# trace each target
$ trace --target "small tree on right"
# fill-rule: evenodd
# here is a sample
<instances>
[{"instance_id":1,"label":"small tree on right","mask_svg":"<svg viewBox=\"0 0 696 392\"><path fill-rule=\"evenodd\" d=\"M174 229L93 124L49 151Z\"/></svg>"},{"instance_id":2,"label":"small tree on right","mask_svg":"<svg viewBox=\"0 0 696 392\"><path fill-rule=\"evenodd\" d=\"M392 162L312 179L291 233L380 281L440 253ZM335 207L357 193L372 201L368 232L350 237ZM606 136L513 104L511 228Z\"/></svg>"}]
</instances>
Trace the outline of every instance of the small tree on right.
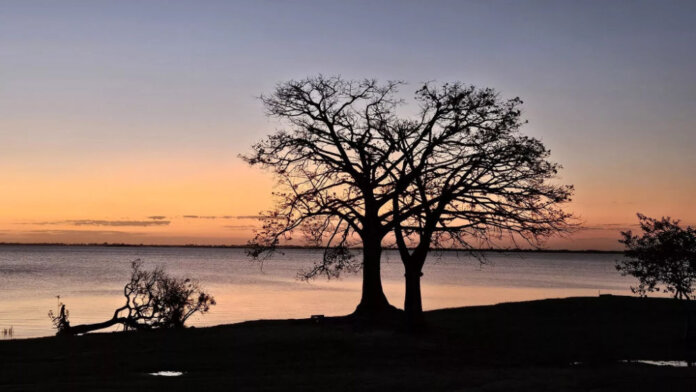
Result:
<instances>
[{"instance_id":1,"label":"small tree on right","mask_svg":"<svg viewBox=\"0 0 696 392\"><path fill-rule=\"evenodd\" d=\"M624 259L617 262L616 268L624 275L630 275L636 277L639 281L639 285L631 288L632 292L645 296L650 292L660 291L673 294L674 298L691 300L696 280L696 229L690 226L684 228L680 226L680 221L665 217L658 220L641 214L637 214L643 235L635 235L630 231L621 232L622 238L619 242L623 243L626 247Z\"/></svg>"}]
</instances>

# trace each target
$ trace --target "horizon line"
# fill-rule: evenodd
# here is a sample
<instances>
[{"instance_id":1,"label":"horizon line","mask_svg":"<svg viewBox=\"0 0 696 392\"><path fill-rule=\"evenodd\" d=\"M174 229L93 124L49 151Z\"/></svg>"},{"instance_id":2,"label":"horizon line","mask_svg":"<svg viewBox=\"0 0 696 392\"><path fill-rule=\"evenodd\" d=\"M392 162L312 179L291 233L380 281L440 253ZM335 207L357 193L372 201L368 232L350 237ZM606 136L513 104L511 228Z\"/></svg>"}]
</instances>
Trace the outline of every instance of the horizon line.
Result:
<instances>
[{"instance_id":1,"label":"horizon line","mask_svg":"<svg viewBox=\"0 0 696 392\"><path fill-rule=\"evenodd\" d=\"M99 243L95 242L87 243L36 242L38 243L18 242L0 242L0 246L64 246L85 247L89 246L94 247L98 246L105 247L150 247L173 248L209 248L246 249L251 247L248 245L238 245L234 244L226 245L183 244L179 245L175 244L153 244L111 243L107 242ZM556 249L550 248L546 249L502 248L478 248L474 249L454 248L431 248L430 251L463 252L497 252L562 253L603 253L620 254L625 252L620 250L580 249L581 250L563 249ZM302 249L317 250L324 249L326 247L305 245L282 245L275 249ZM362 246L357 246L348 248L354 250L361 250ZM394 247L384 247L383 250L399 250Z\"/></svg>"}]
</instances>

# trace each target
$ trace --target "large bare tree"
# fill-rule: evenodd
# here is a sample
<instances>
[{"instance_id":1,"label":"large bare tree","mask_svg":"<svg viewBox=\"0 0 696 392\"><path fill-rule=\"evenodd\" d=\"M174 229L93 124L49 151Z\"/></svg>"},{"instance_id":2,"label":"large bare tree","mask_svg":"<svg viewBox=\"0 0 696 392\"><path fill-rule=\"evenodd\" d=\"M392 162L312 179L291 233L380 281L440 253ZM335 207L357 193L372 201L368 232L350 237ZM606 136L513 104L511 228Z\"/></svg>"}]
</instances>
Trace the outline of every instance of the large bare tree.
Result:
<instances>
[{"instance_id":1,"label":"large bare tree","mask_svg":"<svg viewBox=\"0 0 696 392\"><path fill-rule=\"evenodd\" d=\"M415 315L421 314L420 276L428 251L435 246L469 246L467 239L473 237L491 240L493 233L512 232L529 241L569 228L568 215L555 206L569 200L573 187L551 185L548 181L557 173L558 165L547 161L548 151L538 140L520 135L520 99L501 101L493 90L476 88L456 83L436 88L427 85L416 93L421 109L415 119L400 119L394 111L401 102L394 97L399 83L379 84L371 80L355 82L321 76L279 85L271 96L262 97L268 113L285 121L287 128L272 135L253 147L253 154L244 157L248 163L271 169L279 180L282 190L276 193L278 205L264 217L265 223L252 242L251 256L258 257L268 254L297 230L325 249L323 259L303 276L307 278L323 274L331 278L346 270L363 269L363 293L357 311L378 311L389 307L381 288L380 261L383 241L389 233L393 233L406 270L406 311ZM348 248L357 237L363 248L362 264L354 262Z\"/></svg>"},{"instance_id":2,"label":"large bare tree","mask_svg":"<svg viewBox=\"0 0 696 392\"><path fill-rule=\"evenodd\" d=\"M394 110L398 102L395 95L399 83L391 82L380 84L373 80L347 81L337 77L319 76L280 84L271 95L261 97L267 113L280 119L286 127L253 146L253 152L243 157L248 163L270 169L278 179L281 190L275 193L278 202L275 209L264 216L264 225L251 242L251 257L264 257L272 252L281 241L290 239L294 232L300 231L310 240L325 247L323 260L303 275L307 279L322 274L330 277L338 275L341 271L363 269L362 298L355 312L366 314L378 313L391 308L383 292L381 281L380 264L383 238L393 229L388 223L392 216L382 213L390 206L394 189L390 172L401 161L393 134ZM354 262L349 247L358 243L362 246L362 262Z\"/></svg>"},{"instance_id":3,"label":"large bare tree","mask_svg":"<svg viewBox=\"0 0 696 392\"><path fill-rule=\"evenodd\" d=\"M408 181L404 189L393 195L394 231L396 241L405 269L406 294L404 307L409 319L416 323L422 323L422 305L420 283L423 267L430 249L448 247L472 249L474 245L490 247L502 237L538 246L541 239L556 233L572 230L571 215L560 208L562 203L569 201L573 191L572 186L554 184L553 180L561 166L548 160L550 152L539 140L522 135L519 130L524 123L519 107L522 102L517 98L503 101L494 90L454 83L438 86L426 85L415 94L421 109L421 121L403 123L398 145L404 158L395 173L394 182Z\"/></svg>"}]
</instances>

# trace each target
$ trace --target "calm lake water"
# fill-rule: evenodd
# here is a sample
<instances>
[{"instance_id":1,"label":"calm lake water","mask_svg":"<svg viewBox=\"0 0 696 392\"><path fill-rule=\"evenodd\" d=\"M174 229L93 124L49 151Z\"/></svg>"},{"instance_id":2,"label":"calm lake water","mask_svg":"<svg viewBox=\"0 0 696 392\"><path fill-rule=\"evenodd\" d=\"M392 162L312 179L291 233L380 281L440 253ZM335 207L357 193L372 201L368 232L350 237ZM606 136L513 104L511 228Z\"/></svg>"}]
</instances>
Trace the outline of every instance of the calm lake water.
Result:
<instances>
[{"instance_id":1,"label":"calm lake water","mask_svg":"<svg viewBox=\"0 0 696 392\"><path fill-rule=\"evenodd\" d=\"M107 320L123 302L122 289L129 276L131 260L140 259L150 266L161 265L171 274L196 278L219 302L208 315L193 317L188 324L202 326L258 319L289 318L305 318L313 314L340 315L352 312L360 299L360 275L349 275L337 280L328 281L320 279L307 283L296 279L297 272L320 258L320 252L313 250L287 250L260 265L246 257L242 249L137 247L0 246L0 329L13 327L15 338L46 336L54 334L47 312L57 308L57 294L67 304L72 325ZM423 302L426 309L489 304L523 300L577 296L595 296L601 293L631 295L629 287L635 279L621 276L614 268L615 261L623 256L616 254L554 253L489 253L483 266L473 257L447 252L439 256L433 254L425 265L423 281ZM386 294L391 303L401 307L403 303L403 269L396 252L387 251L383 260L383 282Z\"/></svg>"}]
</instances>

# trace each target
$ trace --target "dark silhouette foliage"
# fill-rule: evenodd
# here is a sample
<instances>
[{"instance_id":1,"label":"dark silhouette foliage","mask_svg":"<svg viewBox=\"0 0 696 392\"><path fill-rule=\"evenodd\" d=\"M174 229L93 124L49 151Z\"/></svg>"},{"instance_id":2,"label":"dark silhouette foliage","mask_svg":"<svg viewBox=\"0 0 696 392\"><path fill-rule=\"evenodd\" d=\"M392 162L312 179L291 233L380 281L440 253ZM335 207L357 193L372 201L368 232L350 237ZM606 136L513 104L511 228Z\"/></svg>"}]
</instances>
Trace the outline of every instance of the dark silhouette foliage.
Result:
<instances>
[{"instance_id":1,"label":"dark silhouette foliage","mask_svg":"<svg viewBox=\"0 0 696 392\"><path fill-rule=\"evenodd\" d=\"M198 282L187 278L183 279L167 275L161 266L150 270L144 269L141 261L137 260L131 264L131 276L129 282L124 285L123 294L126 301L122 307L116 309L111 319L101 323L70 326L67 318L68 314L64 304L60 304L60 313L56 315L49 311L54 327L58 328L58 334L80 334L95 330L102 329L118 324L122 324L125 330L145 330L157 328L182 328L187 320L196 313L206 314L215 303L215 299L201 288Z\"/></svg>"},{"instance_id":2,"label":"dark silhouette foliage","mask_svg":"<svg viewBox=\"0 0 696 392\"><path fill-rule=\"evenodd\" d=\"M243 157L248 163L272 170L283 189L275 194L278 201L276 208L264 215L264 226L250 243L250 256L257 258L270 254L280 242L290 240L295 231L300 231L312 244L325 246L323 260L300 276L306 279L321 275L332 278L343 272L363 269L363 295L359 308L384 309L387 304L380 281L380 259L384 241L395 240L405 266L407 292L406 309L422 313L419 287L423 264L430 249L439 246L471 249L472 238L490 243L496 236L509 232L535 245L540 238L571 229L570 216L558 207L569 200L574 188L551 183L561 166L548 161L549 152L539 140L519 134L521 99L502 100L494 90L454 83L438 86L426 85L415 93L420 108L416 116L406 119L397 115L397 109L403 102L396 97L398 82L388 82L382 85L373 80L347 81L340 78L320 76L299 81L289 81L278 86L272 95L262 98L269 114L283 120L286 127L253 146L253 154ZM349 248L359 243L362 247L363 263L356 263Z\"/></svg>"},{"instance_id":3,"label":"dark silhouette foliage","mask_svg":"<svg viewBox=\"0 0 696 392\"><path fill-rule=\"evenodd\" d=\"M448 83L440 86L426 84L415 94L422 111L420 118L428 120L404 122L400 124L398 149L404 156L403 164L397 167L395 181L400 191L394 194L392 210L396 215L394 228L395 238L406 272L406 289L405 310L412 320L418 321L422 313L420 286L423 265L431 248L473 249L478 246L495 247L498 240L507 239L517 246L516 240L537 248L545 237L573 230L572 216L559 207L571 199L573 186L553 184L560 165L548 160L550 152L540 140L520 134L520 127L526 123L521 119L520 98L502 100L495 90L456 83Z\"/></svg>"},{"instance_id":4,"label":"dark silhouette foliage","mask_svg":"<svg viewBox=\"0 0 696 392\"><path fill-rule=\"evenodd\" d=\"M279 183L279 191L275 193L277 204L274 210L264 214L264 226L250 243L250 257L262 258L272 253L280 242L291 240L294 232L300 231L308 242L325 247L323 260L310 270L302 272L302 277L308 279L318 276L334 277L345 271L363 271L362 297L357 312L374 313L391 308L383 292L380 271L380 261L383 239L391 230L392 215L384 212L395 191L390 171L402 160L397 154L392 124L395 120L394 110L398 103L395 95L399 82L378 83L374 80L349 81L336 77L319 76L298 81L292 80L278 85L272 94L262 97L267 113L281 120L285 127L253 146L251 154L242 157L249 164L266 168L274 173ZM361 263L355 260L349 248L360 243L363 249Z\"/></svg>"},{"instance_id":5,"label":"dark silhouette foliage","mask_svg":"<svg viewBox=\"0 0 696 392\"><path fill-rule=\"evenodd\" d=\"M630 275L636 277L639 281L639 285L630 289L635 293L644 296L651 292L660 291L673 294L676 299L691 299L696 279L696 229L689 226L685 228L680 226L680 221L665 217L656 219L637 214L643 235L634 235L632 231L620 232L623 238L618 241L625 245L625 257L617 263L616 268L624 275Z\"/></svg>"}]
</instances>

